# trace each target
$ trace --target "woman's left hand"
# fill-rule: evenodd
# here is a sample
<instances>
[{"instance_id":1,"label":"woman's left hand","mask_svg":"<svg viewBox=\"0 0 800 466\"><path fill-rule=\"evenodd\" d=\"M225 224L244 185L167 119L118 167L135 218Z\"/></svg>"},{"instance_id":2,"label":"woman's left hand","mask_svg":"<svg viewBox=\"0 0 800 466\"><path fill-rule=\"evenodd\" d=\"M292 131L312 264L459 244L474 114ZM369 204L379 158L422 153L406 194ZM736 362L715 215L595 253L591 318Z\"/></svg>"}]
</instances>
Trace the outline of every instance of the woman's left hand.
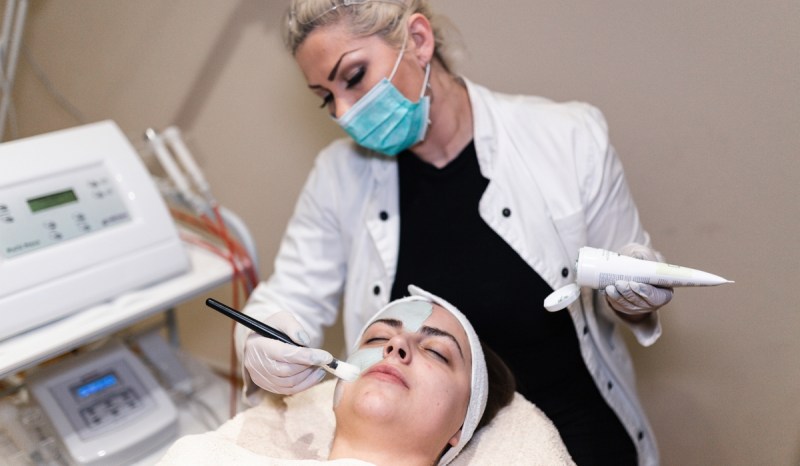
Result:
<instances>
[{"instance_id":1,"label":"woman's left hand","mask_svg":"<svg viewBox=\"0 0 800 466\"><path fill-rule=\"evenodd\" d=\"M673 293L673 288L659 287L641 283L618 280L614 285L610 285L605 288L607 300L610 306L617 312L631 317L635 320L642 318L668 303L672 299Z\"/></svg>"},{"instance_id":2,"label":"woman's left hand","mask_svg":"<svg viewBox=\"0 0 800 466\"><path fill-rule=\"evenodd\" d=\"M605 288L606 298L610 306L622 317L633 321L640 320L665 305L672 299L673 289L669 287L658 287L647 284L618 280L614 285L610 285ZM631 243L620 249L619 254L640 259L663 262L662 258L651 248L639 244Z\"/></svg>"}]
</instances>

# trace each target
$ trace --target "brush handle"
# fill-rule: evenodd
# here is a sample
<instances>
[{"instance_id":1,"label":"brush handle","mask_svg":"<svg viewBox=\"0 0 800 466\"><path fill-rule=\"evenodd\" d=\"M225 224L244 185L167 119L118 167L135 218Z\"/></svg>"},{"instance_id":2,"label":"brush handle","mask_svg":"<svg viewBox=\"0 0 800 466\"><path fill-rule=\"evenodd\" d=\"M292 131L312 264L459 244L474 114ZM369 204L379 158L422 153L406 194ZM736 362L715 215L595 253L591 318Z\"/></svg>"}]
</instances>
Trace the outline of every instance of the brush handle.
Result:
<instances>
[{"instance_id":1,"label":"brush handle","mask_svg":"<svg viewBox=\"0 0 800 466\"><path fill-rule=\"evenodd\" d=\"M306 347L293 341L284 333L264 323L250 317L222 303L211 298L206 299L206 305L265 337L298 347ZM331 362L320 366L325 370L335 376L347 381L351 381L358 377L360 371L358 367L338 360L334 357Z\"/></svg>"},{"instance_id":2,"label":"brush handle","mask_svg":"<svg viewBox=\"0 0 800 466\"><path fill-rule=\"evenodd\" d=\"M207 306L229 317L248 328L265 337L295 346L301 347L303 346L293 341L284 333L266 324L244 314L212 298L209 298L205 301Z\"/></svg>"}]
</instances>

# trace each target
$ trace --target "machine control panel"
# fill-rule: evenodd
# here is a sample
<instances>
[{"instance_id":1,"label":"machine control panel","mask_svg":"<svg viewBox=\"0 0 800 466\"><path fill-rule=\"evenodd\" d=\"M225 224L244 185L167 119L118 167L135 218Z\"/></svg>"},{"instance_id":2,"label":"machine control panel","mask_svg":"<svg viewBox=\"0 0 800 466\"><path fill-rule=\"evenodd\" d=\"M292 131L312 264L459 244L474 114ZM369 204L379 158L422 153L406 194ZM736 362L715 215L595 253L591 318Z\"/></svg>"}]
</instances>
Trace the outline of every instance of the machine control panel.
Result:
<instances>
[{"instance_id":1,"label":"machine control panel","mask_svg":"<svg viewBox=\"0 0 800 466\"><path fill-rule=\"evenodd\" d=\"M20 185L3 190L0 202L0 253L7 258L18 256L127 222L132 218L111 176L101 163L78 170L59 174L28 184Z\"/></svg>"},{"instance_id":2,"label":"machine control panel","mask_svg":"<svg viewBox=\"0 0 800 466\"><path fill-rule=\"evenodd\" d=\"M45 412L74 463L94 466L124 464L159 447L176 436L178 425L177 410L167 394L140 360L122 343L114 342L99 349L76 356L53 366L43 368L31 376L28 386L34 398Z\"/></svg>"},{"instance_id":3,"label":"machine control panel","mask_svg":"<svg viewBox=\"0 0 800 466\"><path fill-rule=\"evenodd\" d=\"M11 338L128 293L166 280L186 272L192 265L170 214L147 168L126 136L113 121L104 121L7 142L0 144L0 320L0 340Z\"/></svg>"},{"instance_id":4,"label":"machine control panel","mask_svg":"<svg viewBox=\"0 0 800 466\"><path fill-rule=\"evenodd\" d=\"M67 379L51 388L51 393L76 430L83 439L97 434L109 427L141 412L154 408L154 404L147 398L140 381L123 359L116 367L100 367L101 370L78 376L73 380Z\"/></svg>"}]
</instances>

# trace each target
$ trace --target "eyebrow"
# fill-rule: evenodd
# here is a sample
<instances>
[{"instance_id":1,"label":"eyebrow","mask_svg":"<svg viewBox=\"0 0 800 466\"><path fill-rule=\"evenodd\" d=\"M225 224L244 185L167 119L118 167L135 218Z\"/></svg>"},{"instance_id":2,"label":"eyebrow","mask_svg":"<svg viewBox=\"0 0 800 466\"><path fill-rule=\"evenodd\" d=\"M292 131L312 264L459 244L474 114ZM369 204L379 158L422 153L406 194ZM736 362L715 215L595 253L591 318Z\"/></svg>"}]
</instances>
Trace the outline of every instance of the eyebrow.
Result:
<instances>
[{"instance_id":1,"label":"eyebrow","mask_svg":"<svg viewBox=\"0 0 800 466\"><path fill-rule=\"evenodd\" d=\"M333 68L327 77L328 81L333 81L333 80L344 57L346 55L351 52L344 52L339 58L335 64Z\"/></svg>"},{"instance_id":2,"label":"eyebrow","mask_svg":"<svg viewBox=\"0 0 800 466\"><path fill-rule=\"evenodd\" d=\"M327 80L331 82L333 81L344 57L349 54L361 49L361 47L356 48L343 53L339 58L335 64L331 71L327 77ZM318 89L322 87L321 85L317 84L311 84L307 86L312 89Z\"/></svg>"},{"instance_id":3,"label":"eyebrow","mask_svg":"<svg viewBox=\"0 0 800 466\"><path fill-rule=\"evenodd\" d=\"M444 337L448 338L453 341L457 348L462 359L465 359L460 345L454 336L448 332L434 327L427 326L423 326L419 332L425 335L434 336Z\"/></svg>"},{"instance_id":4,"label":"eyebrow","mask_svg":"<svg viewBox=\"0 0 800 466\"><path fill-rule=\"evenodd\" d=\"M431 336L445 337L453 341L457 348L460 356L464 360L464 355L461 346L455 337L450 333L435 327L427 326L422 326L418 332L424 335ZM371 323L368 328L375 324L380 323L384 324L396 329L400 329L403 327L403 323L399 320L395 319L378 319Z\"/></svg>"}]
</instances>

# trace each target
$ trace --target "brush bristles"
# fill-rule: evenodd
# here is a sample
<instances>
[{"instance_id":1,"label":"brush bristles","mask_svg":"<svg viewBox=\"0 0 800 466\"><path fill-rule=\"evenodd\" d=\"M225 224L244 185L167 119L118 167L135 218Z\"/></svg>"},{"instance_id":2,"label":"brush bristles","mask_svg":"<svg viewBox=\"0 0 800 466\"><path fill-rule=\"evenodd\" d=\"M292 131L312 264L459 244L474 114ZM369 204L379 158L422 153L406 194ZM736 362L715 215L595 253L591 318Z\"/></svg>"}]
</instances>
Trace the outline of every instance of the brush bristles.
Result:
<instances>
[{"instance_id":1,"label":"brush bristles","mask_svg":"<svg viewBox=\"0 0 800 466\"><path fill-rule=\"evenodd\" d=\"M360 374L360 369L354 365L334 359L331 363L323 367L331 374L345 381L354 381Z\"/></svg>"}]
</instances>

